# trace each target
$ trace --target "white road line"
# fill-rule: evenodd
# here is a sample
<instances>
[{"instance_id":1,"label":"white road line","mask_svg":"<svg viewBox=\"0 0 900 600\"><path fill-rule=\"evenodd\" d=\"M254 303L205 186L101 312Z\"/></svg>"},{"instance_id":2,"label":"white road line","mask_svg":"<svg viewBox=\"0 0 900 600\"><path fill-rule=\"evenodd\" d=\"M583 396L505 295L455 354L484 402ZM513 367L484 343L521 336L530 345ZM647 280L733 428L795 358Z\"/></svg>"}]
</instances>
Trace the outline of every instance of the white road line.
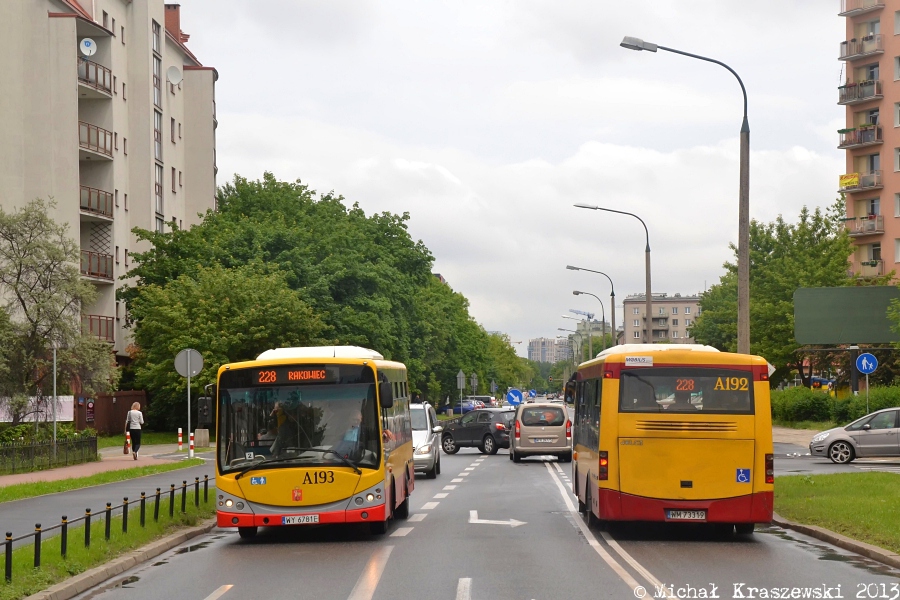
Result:
<instances>
[{"instance_id":1,"label":"white road line","mask_svg":"<svg viewBox=\"0 0 900 600\"><path fill-rule=\"evenodd\" d=\"M434 499L441 499L445 498L450 494L446 493L438 493L433 496Z\"/></svg>"},{"instance_id":2,"label":"white road line","mask_svg":"<svg viewBox=\"0 0 900 600\"><path fill-rule=\"evenodd\" d=\"M472 578L459 578L456 596L456 600L471 600L471 588Z\"/></svg>"},{"instance_id":3,"label":"white road line","mask_svg":"<svg viewBox=\"0 0 900 600\"><path fill-rule=\"evenodd\" d=\"M451 480L451 483L460 483L464 481L462 478L455 478Z\"/></svg>"},{"instance_id":4,"label":"white road line","mask_svg":"<svg viewBox=\"0 0 900 600\"><path fill-rule=\"evenodd\" d=\"M470 467L476 467L480 465L480 461L476 461L472 463L471 462Z\"/></svg>"},{"instance_id":5,"label":"white road line","mask_svg":"<svg viewBox=\"0 0 900 600\"><path fill-rule=\"evenodd\" d=\"M463 472L459 474L458 477L465 477L471 474L467 472Z\"/></svg>"},{"instance_id":6,"label":"white road line","mask_svg":"<svg viewBox=\"0 0 900 600\"><path fill-rule=\"evenodd\" d=\"M221 597L234 586L230 584L228 585L224 585L220 587L211 594L203 600L216 600Z\"/></svg>"},{"instance_id":7,"label":"white road line","mask_svg":"<svg viewBox=\"0 0 900 600\"><path fill-rule=\"evenodd\" d=\"M554 462L553 465L560 474L564 473L562 469L557 462Z\"/></svg>"},{"instance_id":8,"label":"white road line","mask_svg":"<svg viewBox=\"0 0 900 600\"><path fill-rule=\"evenodd\" d=\"M390 537L404 537L412 531L415 527L402 527L397 529L391 533Z\"/></svg>"},{"instance_id":9,"label":"white road line","mask_svg":"<svg viewBox=\"0 0 900 600\"><path fill-rule=\"evenodd\" d=\"M465 471L473 471L474 469L474 467L470 467L472 466L465 468Z\"/></svg>"},{"instance_id":10,"label":"white road line","mask_svg":"<svg viewBox=\"0 0 900 600\"><path fill-rule=\"evenodd\" d=\"M408 520L410 522L419 522L424 520L427 515L426 513L417 513L419 514L414 514L409 517Z\"/></svg>"},{"instance_id":11,"label":"white road line","mask_svg":"<svg viewBox=\"0 0 900 600\"><path fill-rule=\"evenodd\" d=\"M443 490L451 491L456 489L459 486L453 485L447 485L443 487Z\"/></svg>"},{"instance_id":12,"label":"white road line","mask_svg":"<svg viewBox=\"0 0 900 600\"><path fill-rule=\"evenodd\" d=\"M426 502L421 508L421 510L430 510L438 506L440 502Z\"/></svg>"},{"instance_id":13,"label":"white road line","mask_svg":"<svg viewBox=\"0 0 900 600\"><path fill-rule=\"evenodd\" d=\"M371 600L374 594L392 550L395 546L385 546L376 550L371 557L356 583L348 599L349 600Z\"/></svg>"},{"instance_id":14,"label":"white road line","mask_svg":"<svg viewBox=\"0 0 900 600\"><path fill-rule=\"evenodd\" d=\"M615 540L605 532L601 532L601 534L604 539L622 558L649 582L658 589L662 587L662 583L657 579L645 568L639 563L619 545L617 541Z\"/></svg>"}]
</instances>

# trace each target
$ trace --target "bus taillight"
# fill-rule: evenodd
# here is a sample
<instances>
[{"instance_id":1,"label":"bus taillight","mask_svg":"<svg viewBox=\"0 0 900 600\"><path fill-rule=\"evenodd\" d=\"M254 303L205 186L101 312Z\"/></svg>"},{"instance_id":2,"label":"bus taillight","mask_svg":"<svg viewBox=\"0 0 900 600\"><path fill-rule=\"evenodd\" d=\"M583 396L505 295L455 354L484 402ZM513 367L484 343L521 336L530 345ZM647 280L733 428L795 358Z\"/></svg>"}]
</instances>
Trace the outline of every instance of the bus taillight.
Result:
<instances>
[{"instance_id":1,"label":"bus taillight","mask_svg":"<svg viewBox=\"0 0 900 600\"><path fill-rule=\"evenodd\" d=\"M598 480L608 480L608 451L599 451L599 457Z\"/></svg>"},{"instance_id":2,"label":"bus taillight","mask_svg":"<svg viewBox=\"0 0 900 600\"><path fill-rule=\"evenodd\" d=\"M774 484L774 454L765 454L765 482L768 484Z\"/></svg>"},{"instance_id":3,"label":"bus taillight","mask_svg":"<svg viewBox=\"0 0 900 600\"><path fill-rule=\"evenodd\" d=\"M520 422L516 419L515 426L515 437L517 440L520 439Z\"/></svg>"},{"instance_id":4,"label":"bus taillight","mask_svg":"<svg viewBox=\"0 0 900 600\"><path fill-rule=\"evenodd\" d=\"M566 427L566 437L569 441L572 437L572 432L571 430L572 424L570 420L567 420Z\"/></svg>"}]
</instances>

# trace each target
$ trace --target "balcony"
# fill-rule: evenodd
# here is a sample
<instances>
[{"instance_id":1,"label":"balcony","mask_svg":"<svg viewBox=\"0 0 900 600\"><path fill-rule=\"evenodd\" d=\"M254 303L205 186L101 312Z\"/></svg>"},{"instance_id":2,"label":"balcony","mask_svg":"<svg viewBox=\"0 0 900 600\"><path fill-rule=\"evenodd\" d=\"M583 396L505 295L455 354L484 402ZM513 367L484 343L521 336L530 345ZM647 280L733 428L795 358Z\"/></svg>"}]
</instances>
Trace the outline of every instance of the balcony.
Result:
<instances>
[{"instance_id":1,"label":"balcony","mask_svg":"<svg viewBox=\"0 0 900 600\"><path fill-rule=\"evenodd\" d=\"M111 255L82 250L80 269L82 275L110 282L114 281L113 260L113 256Z\"/></svg>"},{"instance_id":2,"label":"balcony","mask_svg":"<svg viewBox=\"0 0 900 600\"><path fill-rule=\"evenodd\" d=\"M112 92L112 77L111 70L94 62L79 58L78 61L78 72L79 98L107 99L111 98Z\"/></svg>"},{"instance_id":3,"label":"balcony","mask_svg":"<svg viewBox=\"0 0 900 600\"><path fill-rule=\"evenodd\" d=\"M868 80L856 83L848 83L838 88L839 92L839 105L852 105L883 98L882 85L882 80Z\"/></svg>"},{"instance_id":4,"label":"balcony","mask_svg":"<svg viewBox=\"0 0 900 600\"><path fill-rule=\"evenodd\" d=\"M109 317L97 315L82 315L82 328L84 332L95 338L112 343L115 343L115 326L113 317Z\"/></svg>"},{"instance_id":5,"label":"balcony","mask_svg":"<svg viewBox=\"0 0 900 600\"><path fill-rule=\"evenodd\" d=\"M867 172L853 173L841 175L839 179L839 188L838 192L852 193L854 192L881 189L883 186L881 170Z\"/></svg>"},{"instance_id":6,"label":"balcony","mask_svg":"<svg viewBox=\"0 0 900 600\"><path fill-rule=\"evenodd\" d=\"M108 192L86 186L80 186L80 208L82 212L109 219L113 219L113 194Z\"/></svg>"},{"instance_id":7,"label":"balcony","mask_svg":"<svg viewBox=\"0 0 900 600\"><path fill-rule=\"evenodd\" d=\"M113 140L113 136L112 132L88 123L79 121L79 160L90 160L94 159L107 160L112 160Z\"/></svg>"},{"instance_id":8,"label":"balcony","mask_svg":"<svg viewBox=\"0 0 900 600\"><path fill-rule=\"evenodd\" d=\"M872 34L858 39L854 38L840 43L839 60L849 61L864 57L876 55L884 53L883 39L881 34Z\"/></svg>"},{"instance_id":9,"label":"balcony","mask_svg":"<svg viewBox=\"0 0 900 600\"><path fill-rule=\"evenodd\" d=\"M841 0L840 11L838 16L846 17L850 17L882 9L885 7L884 0Z\"/></svg>"},{"instance_id":10,"label":"balcony","mask_svg":"<svg viewBox=\"0 0 900 600\"><path fill-rule=\"evenodd\" d=\"M884 275L884 261L880 259L874 259L876 260L862 261L852 261L849 273L850 277L859 277L863 278L872 277L876 277Z\"/></svg>"},{"instance_id":11,"label":"balcony","mask_svg":"<svg viewBox=\"0 0 900 600\"><path fill-rule=\"evenodd\" d=\"M882 127L878 125L864 125L859 127L837 130L840 136L838 149L848 149L859 148L883 143Z\"/></svg>"},{"instance_id":12,"label":"balcony","mask_svg":"<svg viewBox=\"0 0 900 600\"><path fill-rule=\"evenodd\" d=\"M882 234L884 233L884 217L881 215L869 215L856 218L845 219L844 224L849 236L854 237Z\"/></svg>"}]
</instances>

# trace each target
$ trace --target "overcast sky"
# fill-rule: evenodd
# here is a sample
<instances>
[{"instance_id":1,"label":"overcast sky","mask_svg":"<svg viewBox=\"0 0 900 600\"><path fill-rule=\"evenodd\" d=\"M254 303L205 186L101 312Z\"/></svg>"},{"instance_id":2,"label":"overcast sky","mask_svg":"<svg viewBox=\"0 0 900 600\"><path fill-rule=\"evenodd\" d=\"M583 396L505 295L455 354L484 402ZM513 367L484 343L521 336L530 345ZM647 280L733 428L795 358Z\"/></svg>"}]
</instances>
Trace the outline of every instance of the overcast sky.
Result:
<instances>
[{"instance_id":1,"label":"overcast sky","mask_svg":"<svg viewBox=\"0 0 900 600\"><path fill-rule=\"evenodd\" d=\"M743 100L736 79L719 66L669 53L633 52L618 46L625 35L721 60L739 72L748 90L751 133L750 215L767 223L780 215L794 222L802 206L824 207L833 203L844 160L836 148L845 110L836 103L843 66L836 58L845 31L838 0L755 0L751 3L716 0L538 1L262 0L182 0L182 29L191 35L189 45L204 64L217 67L217 150L220 186L236 174L256 180L267 169L283 180L299 179L321 192L332 190L369 212L409 212L411 236L424 241L435 257L435 269L471 301L471 313L486 329L507 332L524 356L529 338L555 337L569 308L600 311L595 299L571 296L574 288L604 297L608 317L609 283L602 276L565 270L568 263L609 273L619 300L644 290L644 230L632 217L573 208L574 203L594 204L638 214L649 226L654 292L694 294L717 282L737 240L739 133Z\"/></svg>"}]
</instances>

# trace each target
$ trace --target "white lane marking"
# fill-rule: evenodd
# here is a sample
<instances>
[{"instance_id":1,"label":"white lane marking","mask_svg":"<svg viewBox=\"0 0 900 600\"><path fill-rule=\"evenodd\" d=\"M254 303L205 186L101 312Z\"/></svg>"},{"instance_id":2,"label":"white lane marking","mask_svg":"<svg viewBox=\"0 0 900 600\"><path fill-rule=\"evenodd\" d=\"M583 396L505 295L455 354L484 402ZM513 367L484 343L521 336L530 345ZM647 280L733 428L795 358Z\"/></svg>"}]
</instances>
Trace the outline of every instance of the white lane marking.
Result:
<instances>
[{"instance_id":1,"label":"white lane marking","mask_svg":"<svg viewBox=\"0 0 900 600\"><path fill-rule=\"evenodd\" d=\"M434 499L441 499L445 498L450 494L446 493L438 493L433 496Z\"/></svg>"},{"instance_id":2,"label":"white lane marking","mask_svg":"<svg viewBox=\"0 0 900 600\"><path fill-rule=\"evenodd\" d=\"M421 510L430 510L438 506L440 502L426 502L421 508Z\"/></svg>"},{"instance_id":3,"label":"white lane marking","mask_svg":"<svg viewBox=\"0 0 900 600\"><path fill-rule=\"evenodd\" d=\"M589 545L595 550L606 563L633 591L640 587L638 583L628 572L625 568L616 561L596 539L581 517L576 514L574 521L581 531ZM575 507L570 498L570 494L565 488L551 467L549 463L545 462L545 466L553 479L560 493L570 512L576 512Z\"/></svg>"},{"instance_id":4,"label":"white lane marking","mask_svg":"<svg viewBox=\"0 0 900 600\"><path fill-rule=\"evenodd\" d=\"M481 461L476 461L471 464L470 463L470 467L475 467L479 466L480 462Z\"/></svg>"},{"instance_id":5,"label":"white lane marking","mask_svg":"<svg viewBox=\"0 0 900 600\"><path fill-rule=\"evenodd\" d=\"M554 462L553 465L560 474L563 474L563 470L562 469L557 462Z\"/></svg>"},{"instance_id":6,"label":"white lane marking","mask_svg":"<svg viewBox=\"0 0 900 600\"><path fill-rule=\"evenodd\" d=\"M444 490L450 491L454 490L459 486L453 485L447 485L442 488Z\"/></svg>"},{"instance_id":7,"label":"white lane marking","mask_svg":"<svg viewBox=\"0 0 900 600\"><path fill-rule=\"evenodd\" d=\"M472 466L465 468L465 471L473 471L474 469L474 467L470 467Z\"/></svg>"},{"instance_id":8,"label":"white lane marking","mask_svg":"<svg viewBox=\"0 0 900 600\"><path fill-rule=\"evenodd\" d=\"M376 550L371 557L356 583L348 599L349 600L371 600L375 591L394 546L385 546Z\"/></svg>"},{"instance_id":9,"label":"white lane marking","mask_svg":"<svg viewBox=\"0 0 900 600\"><path fill-rule=\"evenodd\" d=\"M483 524L504 525L508 525L514 528L528 523L511 519L507 521L491 520L479 519L478 516L477 510L470 510L469 524Z\"/></svg>"},{"instance_id":10,"label":"white lane marking","mask_svg":"<svg viewBox=\"0 0 900 600\"><path fill-rule=\"evenodd\" d=\"M419 522L424 520L427 515L426 513L417 513L419 514L414 514L409 517L408 520L410 522Z\"/></svg>"},{"instance_id":11,"label":"white lane marking","mask_svg":"<svg viewBox=\"0 0 900 600\"><path fill-rule=\"evenodd\" d=\"M451 483L460 483L464 481L462 478L455 478L451 480Z\"/></svg>"},{"instance_id":12,"label":"white lane marking","mask_svg":"<svg viewBox=\"0 0 900 600\"><path fill-rule=\"evenodd\" d=\"M397 529L391 533L391 537L404 537L412 531L415 527L402 527Z\"/></svg>"},{"instance_id":13,"label":"white lane marking","mask_svg":"<svg viewBox=\"0 0 900 600\"><path fill-rule=\"evenodd\" d=\"M220 587L211 594L203 600L216 600L221 597L234 586L230 584L228 585L224 585Z\"/></svg>"},{"instance_id":14,"label":"white lane marking","mask_svg":"<svg viewBox=\"0 0 900 600\"><path fill-rule=\"evenodd\" d=\"M467 472L463 472L459 474L458 477L465 477L471 474Z\"/></svg>"},{"instance_id":15,"label":"white lane marking","mask_svg":"<svg viewBox=\"0 0 900 600\"><path fill-rule=\"evenodd\" d=\"M471 600L471 588L472 578L459 578L456 596L456 600Z\"/></svg>"},{"instance_id":16,"label":"white lane marking","mask_svg":"<svg viewBox=\"0 0 900 600\"><path fill-rule=\"evenodd\" d=\"M663 588L662 583L658 580L644 567L639 563L628 553L610 536L605 532L600 532L603 538L620 556L649 582L658 589Z\"/></svg>"}]
</instances>

